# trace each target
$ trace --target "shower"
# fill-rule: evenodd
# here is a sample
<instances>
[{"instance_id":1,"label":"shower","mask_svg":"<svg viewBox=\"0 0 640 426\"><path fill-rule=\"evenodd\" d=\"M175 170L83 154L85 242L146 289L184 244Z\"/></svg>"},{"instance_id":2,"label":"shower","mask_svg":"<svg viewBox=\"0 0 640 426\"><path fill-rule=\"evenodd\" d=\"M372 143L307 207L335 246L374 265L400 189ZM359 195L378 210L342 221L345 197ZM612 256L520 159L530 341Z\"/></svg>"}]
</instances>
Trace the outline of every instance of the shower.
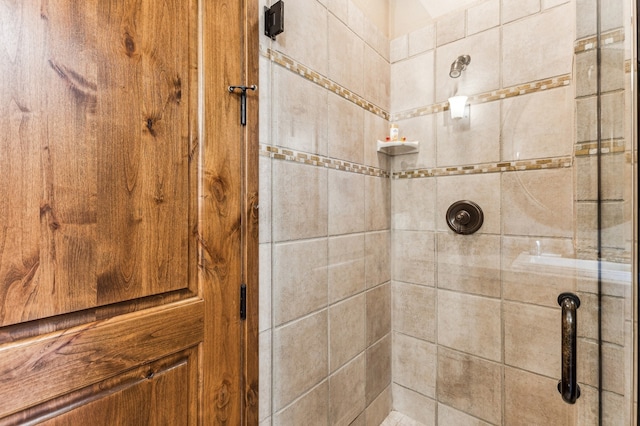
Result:
<instances>
[{"instance_id":1,"label":"shower","mask_svg":"<svg viewBox=\"0 0 640 426\"><path fill-rule=\"evenodd\" d=\"M456 58L452 64L449 75L452 78L458 78L465 69L470 62L470 55L461 55Z\"/></svg>"}]
</instances>

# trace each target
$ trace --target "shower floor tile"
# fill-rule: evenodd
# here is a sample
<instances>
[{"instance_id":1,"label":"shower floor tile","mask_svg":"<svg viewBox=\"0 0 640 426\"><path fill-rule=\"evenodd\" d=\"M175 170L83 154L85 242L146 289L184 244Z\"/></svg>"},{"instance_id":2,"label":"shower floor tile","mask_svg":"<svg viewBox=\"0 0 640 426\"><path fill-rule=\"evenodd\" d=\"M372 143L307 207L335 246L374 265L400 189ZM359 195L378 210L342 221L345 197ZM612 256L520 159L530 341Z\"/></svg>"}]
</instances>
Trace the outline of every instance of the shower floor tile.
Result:
<instances>
[{"instance_id":1,"label":"shower floor tile","mask_svg":"<svg viewBox=\"0 0 640 426\"><path fill-rule=\"evenodd\" d=\"M380 426L425 426L419 422L414 420L407 416L401 413L396 411L392 411L388 416L381 424Z\"/></svg>"}]
</instances>

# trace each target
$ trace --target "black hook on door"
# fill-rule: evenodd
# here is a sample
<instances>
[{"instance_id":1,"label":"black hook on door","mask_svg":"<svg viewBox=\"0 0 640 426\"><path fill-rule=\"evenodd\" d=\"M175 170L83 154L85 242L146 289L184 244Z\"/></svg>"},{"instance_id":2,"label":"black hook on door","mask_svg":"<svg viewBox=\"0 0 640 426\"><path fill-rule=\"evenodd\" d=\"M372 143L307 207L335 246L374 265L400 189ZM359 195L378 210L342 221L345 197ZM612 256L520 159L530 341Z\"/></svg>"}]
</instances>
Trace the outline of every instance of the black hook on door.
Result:
<instances>
[{"instance_id":1,"label":"black hook on door","mask_svg":"<svg viewBox=\"0 0 640 426\"><path fill-rule=\"evenodd\" d=\"M241 125L246 126L246 93L248 89L253 91L257 90L257 85L245 86L241 86L229 86L228 91L233 94L235 90L238 89L240 90L241 104Z\"/></svg>"}]
</instances>

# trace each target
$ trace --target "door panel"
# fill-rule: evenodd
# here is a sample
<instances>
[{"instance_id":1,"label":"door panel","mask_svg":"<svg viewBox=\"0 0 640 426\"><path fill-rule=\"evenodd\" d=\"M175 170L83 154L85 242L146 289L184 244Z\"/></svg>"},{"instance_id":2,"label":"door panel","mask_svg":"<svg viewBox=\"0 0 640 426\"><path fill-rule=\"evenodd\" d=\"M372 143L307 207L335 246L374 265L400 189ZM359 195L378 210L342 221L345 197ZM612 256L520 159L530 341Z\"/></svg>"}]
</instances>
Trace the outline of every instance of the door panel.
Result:
<instances>
[{"instance_id":1,"label":"door panel","mask_svg":"<svg viewBox=\"0 0 640 426\"><path fill-rule=\"evenodd\" d=\"M257 255L257 95L249 101L251 122L246 128L239 125L239 99L226 91L229 84L243 84L250 74L257 81L257 66L247 73L248 51L257 62L257 44L248 50L246 25L257 43L257 4L252 1L145 0L0 0L0 196L0 381L0 425L44 421L48 424L244 424L257 416L257 262L242 257ZM247 322L239 317L239 287L245 281L250 289Z\"/></svg>"},{"instance_id":2,"label":"door panel","mask_svg":"<svg viewBox=\"0 0 640 426\"><path fill-rule=\"evenodd\" d=\"M194 2L115 1L3 3L5 8L16 8L8 14L18 20L15 37L4 37L4 62L12 65L4 80L2 96L2 126L3 140L0 166L9 173L1 188L8 207L1 212L3 227L0 273L2 302L0 324L7 325L189 287L196 294L196 285L188 280L190 179L195 177L189 160L191 125L189 117L198 109L194 94L197 86L191 74L196 62L197 16Z\"/></svg>"}]
</instances>

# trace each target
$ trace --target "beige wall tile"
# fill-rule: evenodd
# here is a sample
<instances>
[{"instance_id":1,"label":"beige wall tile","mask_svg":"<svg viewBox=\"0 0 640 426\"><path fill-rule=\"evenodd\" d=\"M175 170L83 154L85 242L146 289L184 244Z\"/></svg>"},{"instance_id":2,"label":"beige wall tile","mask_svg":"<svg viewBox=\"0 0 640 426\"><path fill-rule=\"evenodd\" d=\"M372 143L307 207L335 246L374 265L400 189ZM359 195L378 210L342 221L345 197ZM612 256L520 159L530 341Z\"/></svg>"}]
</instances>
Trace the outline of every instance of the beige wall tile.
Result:
<instances>
[{"instance_id":1,"label":"beige wall tile","mask_svg":"<svg viewBox=\"0 0 640 426\"><path fill-rule=\"evenodd\" d=\"M516 1L510 0L502 0L502 20L503 24L531 15L538 13L540 10L540 0L520 0Z\"/></svg>"},{"instance_id":2,"label":"beige wall tile","mask_svg":"<svg viewBox=\"0 0 640 426\"><path fill-rule=\"evenodd\" d=\"M363 12L352 0L348 0L348 27L357 35L364 40L365 36L365 24L366 18Z\"/></svg>"},{"instance_id":3,"label":"beige wall tile","mask_svg":"<svg viewBox=\"0 0 640 426\"><path fill-rule=\"evenodd\" d=\"M410 59L392 64L391 67L391 112L398 112L422 106L431 105L434 101L434 90L433 75L434 55L432 50L423 54L415 56ZM406 96L409 92L412 96Z\"/></svg>"},{"instance_id":4,"label":"beige wall tile","mask_svg":"<svg viewBox=\"0 0 640 426\"><path fill-rule=\"evenodd\" d=\"M365 250L366 254L365 267L365 280L367 288L371 288L389 281L391 278L391 233L388 231L374 232L365 234Z\"/></svg>"},{"instance_id":5,"label":"beige wall tile","mask_svg":"<svg viewBox=\"0 0 640 426\"><path fill-rule=\"evenodd\" d=\"M597 7L596 0L581 0L576 3L576 39L580 39L590 35L595 35L597 31Z\"/></svg>"},{"instance_id":6,"label":"beige wall tile","mask_svg":"<svg viewBox=\"0 0 640 426\"><path fill-rule=\"evenodd\" d=\"M327 311L323 310L313 315L274 330L273 339L273 410L278 411L319 383L328 375L328 328Z\"/></svg>"},{"instance_id":7,"label":"beige wall tile","mask_svg":"<svg viewBox=\"0 0 640 426\"><path fill-rule=\"evenodd\" d=\"M625 88L625 75L624 68L625 52L623 43L616 43L614 44L606 44L602 50L601 48L601 91L604 93L617 90L621 90Z\"/></svg>"},{"instance_id":8,"label":"beige wall tile","mask_svg":"<svg viewBox=\"0 0 640 426\"><path fill-rule=\"evenodd\" d=\"M259 108L259 143L271 145L272 141L272 112L270 107L272 103L271 84L272 86L272 68L277 66L264 56L259 56L259 76L258 89L259 103L262 107Z\"/></svg>"},{"instance_id":9,"label":"beige wall tile","mask_svg":"<svg viewBox=\"0 0 640 426\"><path fill-rule=\"evenodd\" d=\"M451 13L438 19L436 23L436 35L437 45L440 46L464 38L465 34L465 10Z\"/></svg>"},{"instance_id":10,"label":"beige wall tile","mask_svg":"<svg viewBox=\"0 0 640 426\"><path fill-rule=\"evenodd\" d=\"M263 243L259 245L259 332L272 328L272 258L271 254L272 246L268 243Z\"/></svg>"},{"instance_id":11,"label":"beige wall tile","mask_svg":"<svg viewBox=\"0 0 640 426\"><path fill-rule=\"evenodd\" d=\"M364 161L364 109L353 103L335 94L330 93L328 99L328 153L329 157L341 160L362 164Z\"/></svg>"},{"instance_id":12,"label":"beige wall tile","mask_svg":"<svg viewBox=\"0 0 640 426\"><path fill-rule=\"evenodd\" d=\"M561 335L560 331L561 313L560 309L555 309L519 303L504 303L504 326L505 364L523 369L550 377L557 377L561 369L560 361L561 357Z\"/></svg>"},{"instance_id":13,"label":"beige wall tile","mask_svg":"<svg viewBox=\"0 0 640 426\"><path fill-rule=\"evenodd\" d=\"M329 386L326 380L301 398L280 412L274 415L273 425L284 426L297 426L301 425L326 426L329 424L328 416L329 410Z\"/></svg>"},{"instance_id":14,"label":"beige wall tile","mask_svg":"<svg viewBox=\"0 0 640 426\"><path fill-rule=\"evenodd\" d=\"M465 95L469 96L480 93L488 92L500 88L500 49L495 48L500 45L500 28L494 28L437 48L436 53L436 102L446 102L449 97L456 95ZM449 75L452 62L459 56L465 54L470 55L471 59L470 63L460 77L452 79ZM474 106L471 110L472 121L474 116Z\"/></svg>"},{"instance_id":15,"label":"beige wall tile","mask_svg":"<svg viewBox=\"0 0 640 426\"><path fill-rule=\"evenodd\" d=\"M376 231L389 229L391 221L391 183L389 178L384 177L364 176L365 190L365 210L364 212L365 226L366 231Z\"/></svg>"},{"instance_id":16,"label":"beige wall tile","mask_svg":"<svg viewBox=\"0 0 640 426\"><path fill-rule=\"evenodd\" d=\"M624 121L625 117L624 112L624 92L618 92L609 94L603 95L601 99L602 125L602 134L604 139L624 138Z\"/></svg>"},{"instance_id":17,"label":"beige wall tile","mask_svg":"<svg viewBox=\"0 0 640 426\"><path fill-rule=\"evenodd\" d=\"M393 63L406 59L408 56L408 35L405 34L399 37L395 38L390 41L390 62Z\"/></svg>"},{"instance_id":18,"label":"beige wall tile","mask_svg":"<svg viewBox=\"0 0 640 426\"><path fill-rule=\"evenodd\" d=\"M435 227L436 179L395 179L391 182L392 186L391 196L392 194L393 218L393 229L400 230L416 230L433 231Z\"/></svg>"},{"instance_id":19,"label":"beige wall tile","mask_svg":"<svg viewBox=\"0 0 640 426\"><path fill-rule=\"evenodd\" d=\"M502 85L506 87L568 73L572 71L573 49L573 26L566 23L574 20L574 10L570 3L537 15L502 26ZM510 2L518 6L521 2Z\"/></svg>"},{"instance_id":20,"label":"beige wall tile","mask_svg":"<svg viewBox=\"0 0 640 426\"><path fill-rule=\"evenodd\" d=\"M439 344L471 354L496 361L502 361L501 328L501 304L499 300L442 290L438 290L438 313L437 340ZM467 320L473 317L473 321Z\"/></svg>"},{"instance_id":21,"label":"beige wall tile","mask_svg":"<svg viewBox=\"0 0 640 426\"><path fill-rule=\"evenodd\" d=\"M341 21L346 24L348 24L349 0L326 0L326 5L328 10L332 13Z\"/></svg>"},{"instance_id":22,"label":"beige wall tile","mask_svg":"<svg viewBox=\"0 0 640 426\"><path fill-rule=\"evenodd\" d=\"M365 332L366 302L365 295L361 294L334 305L329 308L329 334L330 356L330 371L333 372L351 360L365 349Z\"/></svg>"},{"instance_id":23,"label":"beige wall tile","mask_svg":"<svg viewBox=\"0 0 640 426\"><path fill-rule=\"evenodd\" d=\"M577 406L581 404L572 405L565 403L556 389L557 379L552 379L509 367L505 367L505 424L513 425L554 424L561 424L565 425L574 424L577 414Z\"/></svg>"},{"instance_id":24,"label":"beige wall tile","mask_svg":"<svg viewBox=\"0 0 640 426\"><path fill-rule=\"evenodd\" d=\"M625 182L628 182L626 174L621 172L627 167L624 153L615 153L617 154L604 155L600 157L600 184L601 198L604 200L616 200L625 199ZM598 192L598 156L586 156L575 158L577 184L577 199L581 201L593 201L597 200Z\"/></svg>"},{"instance_id":25,"label":"beige wall tile","mask_svg":"<svg viewBox=\"0 0 640 426\"><path fill-rule=\"evenodd\" d=\"M628 210L626 203L612 202L605 202L602 204L601 241L602 247L616 251L629 251L631 247L629 239L631 235L630 223L625 214ZM593 252L597 245L597 206L595 202L581 202L577 204L577 223L581 224L577 231L577 242L579 250L589 252Z\"/></svg>"},{"instance_id":26,"label":"beige wall tile","mask_svg":"<svg viewBox=\"0 0 640 426\"><path fill-rule=\"evenodd\" d=\"M426 425L436 425L436 402L432 399L411 390L395 384L392 389L394 409L421 424ZM408 423L406 418L401 418L403 424Z\"/></svg>"},{"instance_id":27,"label":"beige wall tile","mask_svg":"<svg viewBox=\"0 0 640 426\"><path fill-rule=\"evenodd\" d=\"M500 236L494 235L461 235L450 232L437 234L437 267L438 287L463 292L495 297L501 297L501 260L500 256L501 246Z\"/></svg>"},{"instance_id":28,"label":"beige wall tile","mask_svg":"<svg viewBox=\"0 0 640 426\"><path fill-rule=\"evenodd\" d=\"M327 53L328 33L322 30L328 28L327 15L327 9L318 1L304 2L297 1L287 3L287 30L279 35L273 43L273 49L282 52L323 75L327 75ZM309 29L317 29L318 36L308 37Z\"/></svg>"},{"instance_id":29,"label":"beige wall tile","mask_svg":"<svg viewBox=\"0 0 640 426\"><path fill-rule=\"evenodd\" d=\"M630 363L626 361L625 349L619 346L606 343L602 347L602 367L603 389L609 391L624 395L627 388L627 379ZM598 387L598 346L596 341L578 338L577 355L578 359L577 368L578 383L585 383L595 387Z\"/></svg>"},{"instance_id":30,"label":"beige wall tile","mask_svg":"<svg viewBox=\"0 0 640 426\"><path fill-rule=\"evenodd\" d=\"M366 426L380 426L387 417L391 411L393 403L392 400L391 386L388 386L367 408L365 412Z\"/></svg>"},{"instance_id":31,"label":"beige wall tile","mask_svg":"<svg viewBox=\"0 0 640 426\"><path fill-rule=\"evenodd\" d=\"M597 69L597 52L594 48L587 51L579 53L575 55L575 89L577 98L597 94L597 80L598 76Z\"/></svg>"},{"instance_id":32,"label":"beige wall tile","mask_svg":"<svg viewBox=\"0 0 640 426\"><path fill-rule=\"evenodd\" d=\"M484 219L482 227L475 234L499 234L501 229L501 202L500 198L501 188L500 174L487 174L437 177L437 199L436 226L438 231L444 231L453 233L447 225L446 216L447 210L454 202L462 200L469 200L478 204L483 211Z\"/></svg>"},{"instance_id":33,"label":"beige wall tile","mask_svg":"<svg viewBox=\"0 0 640 426\"><path fill-rule=\"evenodd\" d=\"M329 15L328 24L328 74L326 74L330 79L356 93L362 95L365 93L363 83L364 70L363 66L364 46L364 42L354 32L332 15ZM307 30L315 27L309 27Z\"/></svg>"},{"instance_id":34,"label":"beige wall tile","mask_svg":"<svg viewBox=\"0 0 640 426\"><path fill-rule=\"evenodd\" d=\"M259 333L259 369L260 373L259 382L259 393L260 397L258 401L259 411L259 418L261 421L269 417L272 411L271 402L272 378L272 359L271 355L272 351L272 334L270 330Z\"/></svg>"},{"instance_id":35,"label":"beige wall tile","mask_svg":"<svg viewBox=\"0 0 640 426\"><path fill-rule=\"evenodd\" d=\"M467 10L467 36L498 26L500 23L500 0L489 0L472 7Z\"/></svg>"},{"instance_id":36,"label":"beige wall tile","mask_svg":"<svg viewBox=\"0 0 640 426\"><path fill-rule=\"evenodd\" d=\"M554 239L530 237L503 237L502 244L502 268L503 296L505 300L511 300L557 308L557 296L561 293L569 291L575 291L576 287L575 271L571 261L575 256L572 238L562 239ZM568 266L555 266L543 263L545 260L558 261L564 259L569 260Z\"/></svg>"},{"instance_id":37,"label":"beige wall tile","mask_svg":"<svg viewBox=\"0 0 640 426\"><path fill-rule=\"evenodd\" d=\"M378 168L384 170L389 170L389 157L385 154L381 153L377 151L377 140L383 140L389 134L389 124L387 120L379 116L368 111L365 111L364 116L364 160L366 165Z\"/></svg>"},{"instance_id":38,"label":"beige wall tile","mask_svg":"<svg viewBox=\"0 0 640 426\"><path fill-rule=\"evenodd\" d=\"M328 124L327 91L321 87L290 71L279 66L273 66L273 100L272 110L274 134L272 144L300 151L322 155L327 155L327 128Z\"/></svg>"},{"instance_id":39,"label":"beige wall tile","mask_svg":"<svg viewBox=\"0 0 640 426\"><path fill-rule=\"evenodd\" d=\"M542 6L543 10L544 10L563 4L568 2L570 0L542 0Z\"/></svg>"},{"instance_id":40,"label":"beige wall tile","mask_svg":"<svg viewBox=\"0 0 640 426\"><path fill-rule=\"evenodd\" d=\"M393 240L393 247L392 251L394 260L392 278L397 281L433 286L435 281L435 261L434 253L435 248L434 233L421 231L395 231L392 236Z\"/></svg>"},{"instance_id":41,"label":"beige wall tile","mask_svg":"<svg viewBox=\"0 0 640 426\"><path fill-rule=\"evenodd\" d=\"M502 393L502 367L498 364L440 347L438 351L437 384L438 401L447 405L491 423L500 424L502 419L501 407ZM514 423L505 423L510 425Z\"/></svg>"},{"instance_id":42,"label":"beige wall tile","mask_svg":"<svg viewBox=\"0 0 640 426\"><path fill-rule=\"evenodd\" d=\"M275 325L279 325L308 314L323 307L327 307L327 239L322 239L279 244L273 246L273 311Z\"/></svg>"},{"instance_id":43,"label":"beige wall tile","mask_svg":"<svg viewBox=\"0 0 640 426\"><path fill-rule=\"evenodd\" d=\"M572 87L564 87L556 89L544 91L534 94L514 97L503 101L502 110L502 134L503 154L502 159L507 161L564 156L571 155L573 148L574 96Z\"/></svg>"},{"instance_id":44,"label":"beige wall tile","mask_svg":"<svg viewBox=\"0 0 640 426\"><path fill-rule=\"evenodd\" d=\"M369 346L391 332L391 285L387 283L374 288L366 292L366 345Z\"/></svg>"},{"instance_id":45,"label":"beige wall tile","mask_svg":"<svg viewBox=\"0 0 640 426\"><path fill-rule=\"evenodd\" d=\"M616 344L621 346L625 346L625 298L616 297L602 296L600 309L597 294L580 293L579 297L581 301L580 307L577 312L578 322L578 336L594 339L598 339L598 310L601 314L601 337L604 342Z\"/></svg>"},{"instance_id":46,"label":"beige wall tile","mask_svg":"<svg viewBox=\"0 0 640 426\"><path fill-rule=\"evenodd\" d=\"M365 393L367 406L371 404L390 386L392 377L391 364L392 342L391 334L389 334L370 347L366 351L366 380Z\"/></svg>"},{"instance_id":47,"label":"beige wall tile","mask_svg":"<svg viewBox=\"0 0 640 426\"><path fill-rule=\"evenodd\" d=\"M601 30L604 31L622 27L624 24L624 12L623 14L624 6L624 1L607 1L606 6L601 8Z\"/></svg>"},{"instance_id":48,"label":"beige wall tile","mask_svg":"<svg viewBox=\"0 0 640 426\"><path fill-rule=\"evenodd\" d=\"M468 119L455 120L451 119L449 110L438 114L436 126L437 138L437 163L438 167L496 162L500 161L500 105L497 101L490 103L471 105Z\"/></svg>"},{"instance_id":49,"label":"beige wall tile","mask_svg":"<svg viewBox=\"0 0 640 426\"><path fill-rule=\"evenodd\" d=\"M329 380L330 393L330 410L329 414L330 420L329 424L339 426L347 426L351 424L365 408L365 356L362 354L331 376Z\"/></svg>"},{"instance_id":50,"label":"beige wall tile","mask_svg":"<svg viewBox=\"0 0 640 426\"><path fill-rule=\"evenodd\" d=\"M272 175L272 160L261 155L259 159L259 241L261 243L270 242L272 238L271 230L272 226L272 210L272 187L271 183Z\"/></svg>"},{"instance_id":51,"label":"beige wall tile","mask_svg":"<svg viewBox=\"0 0 640 426\"><path fill-rule=\"evenodd\" d=\"M576 142L588 142L597 140L597 98L592 96L592 97L581 98L576 100Z\"/></svg>"},{"instance_id":52,"label":"beige wall tile","mask_svg":"<svg viewBox=\"0 0 640 426\"><path fill-rule=\"evenodd\" d=\"M366 16L365 16L363 40L384 58L389 64L390 52L390 42L387 30L378 26L373 20Z\"/></svg>"},{"instance_id":53,"label":"beige wall tile","mask_svg":"<svg viewBox=\"0 0 640 426\"><path fill-rule=\"evenodd\" d=\"M470 426L490 426L490 424L474 417L470 416L465 413L443 404L438 404L438 424L441 425Z\"/></svg>"},{"instance_id":54,"label":"beige wall tile","mask_svg":"<svg viewBox=\"0 0 640 426\"><path fill-rule=\"evenodd\" d=\"M365 45L364 50L364 88L362 94L368 101L378 106L387 112L390 107L390 74L391 70L389 62L370 46Z\"/></svg>"},{"instance_id":55,"label":"beige wall tile","mask_svg":"<svg viewBox=\"0 0 640 426\"><path fill-rule=\"evenodd\" d=\"M329 238L329 262L328 273L329 303L333 303L360 292L364 290L365 286L365 238L364 233L344 236Z\"/></svg>"},{"instance_id":56,"label":"beige wall tile","mask_svg":"<svg viewBox=\"0 0 640 426\"><path fill-rule=\"evenodd\" d=\"M502 211L503 233L509 235L522 235L558 237L571 237L573 233L573 173L570 168L530 171L502 174Z\"/></svg>"},{"instance_id":57,"label":"beige wall tile","mask_svg":"<svg viewBox=\"0 0 640 426\"><path fill-rule=\"evenodd\" d=\"M333 170L329 170L328 221L329 235L336 235L357 232L363 232L365 229L364 212L364 192L365 176L358 174Z\"/></svg>"},{"instance_id":58,"label":"beige wall tile","mask_svg":"<svg viewBox=\"0 0 640 426\"><path fill-rule=\"evenodd\" d=\"M399 333L393 333L393 379L394 383L431 398L435 397L436 377L436 360L437 348L434 344ZM396 409L398 408L396 404L396 393L394 388L394 405Z\"/></svg>"},{"instance_id":59,"label":"beige wall tile","mask_svg":"<svg viewBox=\"0 0 640 426\"><path fill-rule=\"evenodd\" d=\"M393 171L410 170L435 167L436 163L436 154L435 115L431 114L430 115L422 116L399 121L398 123L401 137L406 137L408 141L419 141L419 153L401 155L392 157Z\"/></svg>"},{"instance_id":60,"label":"beige wall tile","mask_svg":"<svg viewBox=\"0 0 640 426\"><path fill-rule=\"evenodd\" d=\"M434 288L424 286L394 282L392 285L392 321L394 331L413 337L435 343L436 339L436 292Z\"/></svg>"},{"instance_id":61,"label":"beige wall tile","mask_svg":"<svg viewBox=\"0 0 640 426\"><path fill-rule=\"evenodd\" d=\"M435 48L435 24L431 24L419 29L411 32L408 36L409 52L409 56L413 56Z\"/></svg>"}]
</instances>

